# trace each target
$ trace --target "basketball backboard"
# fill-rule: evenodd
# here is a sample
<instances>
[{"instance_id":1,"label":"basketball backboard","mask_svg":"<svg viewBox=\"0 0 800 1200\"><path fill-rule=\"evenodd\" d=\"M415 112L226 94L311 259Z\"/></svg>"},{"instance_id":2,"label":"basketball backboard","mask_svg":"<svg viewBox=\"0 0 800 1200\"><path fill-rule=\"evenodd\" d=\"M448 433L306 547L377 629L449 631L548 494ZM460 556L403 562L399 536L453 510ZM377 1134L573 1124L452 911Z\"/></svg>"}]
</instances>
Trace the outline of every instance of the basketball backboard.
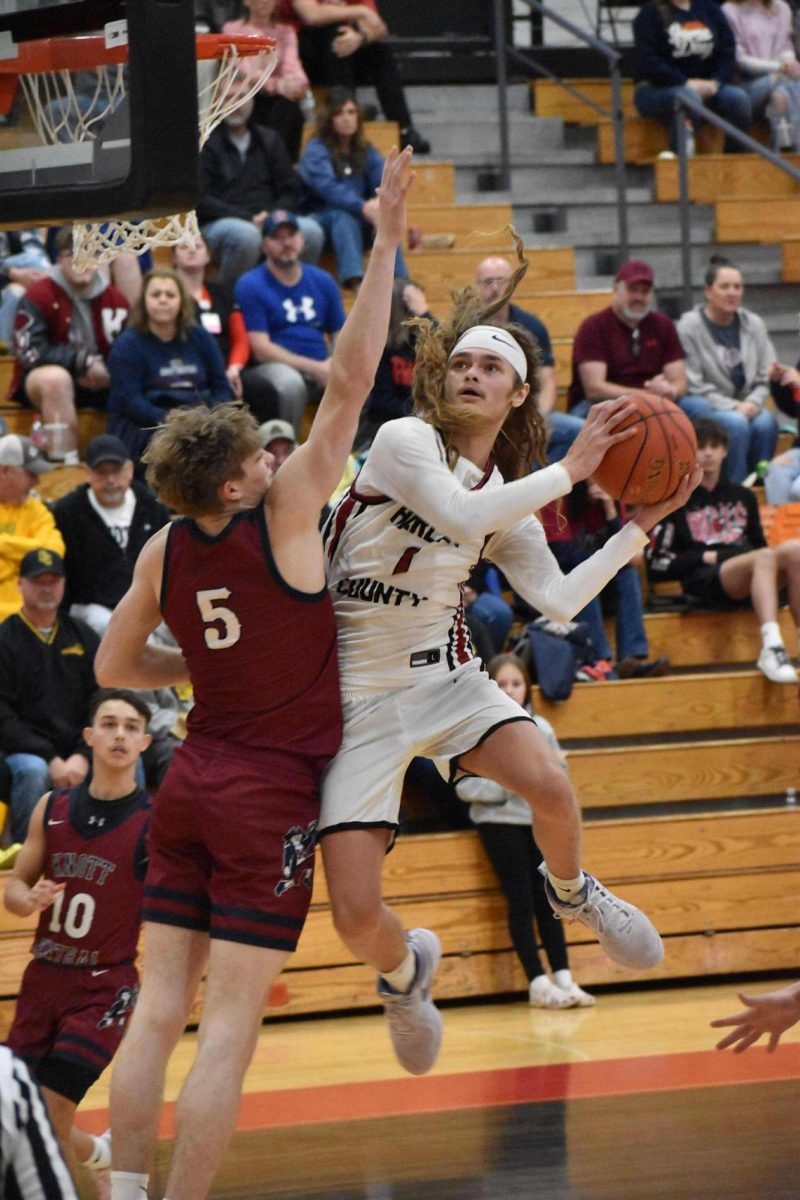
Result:
<instances>
[{"instance_id":1,"label":"basketball backboard","mask_svg":"<svg viewBox=\"0 0 800 1200\"><path fill-rule=\"evenodd\" d=\"M9 228L116 216L154 216L193 209L198 190L198 111L193 0L0 0L0 110L6 110L0 133L0 227ZM93 104L85 129L73 114ZM80 63L80 73L62 74L63 61ZM40 68L48 64L59 69L46 76ZM36 108L46 115L44 122L35 120ZM107 76L97 72L108 63Z\"/></svg>"}]
</instances>

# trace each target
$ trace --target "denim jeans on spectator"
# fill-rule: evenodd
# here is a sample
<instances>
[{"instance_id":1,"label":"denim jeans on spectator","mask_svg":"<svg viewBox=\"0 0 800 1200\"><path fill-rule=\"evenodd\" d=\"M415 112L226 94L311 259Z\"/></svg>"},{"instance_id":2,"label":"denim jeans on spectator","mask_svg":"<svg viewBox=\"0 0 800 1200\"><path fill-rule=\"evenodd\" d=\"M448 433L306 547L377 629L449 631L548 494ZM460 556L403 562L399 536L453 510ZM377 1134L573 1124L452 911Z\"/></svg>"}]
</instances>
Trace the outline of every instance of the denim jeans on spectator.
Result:
<instances>
[{"instance_id":1,"label":"denim jeans on spectator","mask_svg":"<svg viewBox=\"0 0 800 1200\"><path fill-rule=\"evenodd\" d=\"M677 87L656 87L646 83L640 83L635 87L634 98L636 107L641 116L660 119L670 126L670 144L672 149L676 150L674 128L675 115L674 100L679 94L700 103L700 97L692 89L685 86ZM714 96L702 101L705 107L731 124L744 133L750 133L752 122L752 107L750 97L743 88L724 83ZM744 147L726 137L725 152L746 152ZM700 119L692 117L693 122Z\"/></svg>"},{"instance_id":2,"label":"denim jeans on spectator","mask_svg":"<svg viewBox=\"0 0 800 1200\"><path fill-rule=\"evenodd\" d=\"M770 504L800 503L800 448L793 447L772 461L764 479L766 501Z\"/></svg>"},{"instance_id":3,"label":"denim jeans on spectator","mask_svg":"<svg viewBox=\"0 0 800 1200\"><path fill-rule=\"evenodd\" d=\"M340 283L355 279L360 280L364 273L364 257L365 241L369 244L371 229L364 220L340 208L329 207L314 213L314 217L324 230L327 239L332 246L337 264L337 272ZM408 277L408 271L403 258L402 252L398 247L395 268L395 276L402 278Z\"/></svg>"},{"instance_id":4,"label":"denim jeans on spectator","mask_svg":"<svg viewBox=\"0 0 800 1200\"><path fill-rule=\"evenodd\" d=\"M469 611L479 618L488 630L492 643L494 653L502 653L513 621L513 611L507 602L501 597L489 592L482 592L469 607Z\"/></svg>"},{"instance_id":5,"label":"denim jeans on spectator","mask_svg":"<svg viewBox=\"0 0 800 1200\"><path fill-rule=\"evenodd\" d=\"M595 649L600 657L610 662L619 661L632 657L646 657L648 653L648 643L644 625L642 596L638 570L632 565L627 565L620 570L606 586L573 620L586 622ZM573 544L554 542L550 547L563 571L568 573L588 557L586 553L578 549ZM615 598L615 627L616 657L613 653L605 632L601 595L611 592Z\"/></svg>"},{"instance_id":6,"label":"denim jeans on spectator","mask_svg":"<svg viewBox=\"0 0 800 1200\"><path fill-rule=\"evenodd\" d=\"M242 274L256 266L262 254L262 231L251 221L236 217L223 217L205 224L201 231L208 245L211 258L219 264L220 284L229 296ZM300 258L313 265L317 264L323 247L325 235L317 220L312 217L298 217L299 226L304 238L304 246Z\"/></svg>"},{"instance_id":7,"label":"denim jeans on spectator","mask_svg":"<svg viewBox=\"0 0 800 1200\"><path fill-rule=\"evenodd\" d=\"M14 842L23 842L27 835L29 820L38 801L51 785L48 764L42 757L29 753L14 753L6 756L5 761L11 774L12 781L9 802L9 810L11 837Z\"/></svg>"},{"instance_id":8,"label":"denim jeans on spectator","mask_svg":"<svg viewBox=\"0 0 800 1200\"><path fill-rule=\"evenodd\" d=\"M12 340L17 306L25 289L22 285L10 283L0 293L0 340L10 345ZM4 269L14 268L46 270L51 266L44 247L34 249L27 249L15 254L10 255L3 260Z\"/></svg>"},{"instance_id":9,"label":"denim jeans on spectator","mask_svg":"<svg viewBox=\"0 0 800 1200\"><path fill-rule=\"evenodd\" d=\"M583 417L577 415L573 409L569 414L556 409L545 416L548 438L546 451L548 463L554 463L562 460L568 451L583 426Z\"/></svg>"},{"instance_id":10,"label":"denim jeans on spectator","mask_svg":"<svg viewBox=\"0 0 800 1200\"><path fill-rule=\"evenodd\" d=\"M700 396L688 395L681 399L680 406L692 420L702 417L718 421L729 434L729 444L724 471L731 482L741 483L759 462L772 460L780 431L773 414L763 409L752 421L737 411L715 409L707 400Z\"/></svg>"}]
</instances>

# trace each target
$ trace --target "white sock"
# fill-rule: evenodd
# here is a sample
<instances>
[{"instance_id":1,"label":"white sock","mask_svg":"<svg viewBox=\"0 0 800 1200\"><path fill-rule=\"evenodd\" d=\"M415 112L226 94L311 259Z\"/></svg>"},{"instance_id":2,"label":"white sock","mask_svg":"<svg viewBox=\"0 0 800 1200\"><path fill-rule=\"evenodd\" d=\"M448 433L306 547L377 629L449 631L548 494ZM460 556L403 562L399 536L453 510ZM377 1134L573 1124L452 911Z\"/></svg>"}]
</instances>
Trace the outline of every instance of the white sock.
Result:
<instances>
[{"instance_id":1,"label":"white sock","mask_svg":"<svg viewBox=\"0 0 800 1200\"><path fill-rule=\"evenodd\" d=\"M112 1200L147 1200L147 1189L149 1178L148 1174L122 1172L111 1170L111 1192Z\"/></svg>"},{"instance_id":2,"label":"white sock","mask_svg":"<svg viewBox=\"0 0 800 1200\"><path fill-rule=\"evenodd\" d=\"M412 948L407 947L406 954L399 966L390 972L383 973L382 978L395 991L399 993L407 993L412 985L416 974L417 960Z\"/></svg>"},{"instance_id":3,"label":"white sock","mask_svg":"<svg viewBox=\"0 0 800 1200\"><path fill-rule=\"evenodd\" d=\"M783 640L778 622L765 622L760 628L763 648L783 647Z\"/></svg>"},{"instance_id":4,"label":"white sock","mask_svg":"<svg viewBox=\"0 0 800 1200\"><path fill-rule=\"evenodd\" d=\"M553 982L559 987L565 990L570 988L573 983L571 972L568 968L553 972Z\"/></svg>"},{"instance_id":5,"label":"white sock","mask_svg":"<svg viewBox=\"0 0 800 1200\"><path fill-rule=\"evenodd\" d=\"M573 879L561 879L555 876L548 869L548 878L559 900L569 903L574 901L577 894L581 892L585 884L585 877L582 871Z\"/></svg>"},{"instance_id":6,"label":"white sock","mask_svg":"<svg viewBox=\"0 0 800 1200\"><path fill-rule=\"evenodd\" d=\"M110 1168L111 1164L111 1156L109 1143L108 1139L97 1137L90 1135L92 1137L93 1147L91 1154L82 1165L90 1169L97 1170L102 1170Z\"/></svg>"}]
</instances>

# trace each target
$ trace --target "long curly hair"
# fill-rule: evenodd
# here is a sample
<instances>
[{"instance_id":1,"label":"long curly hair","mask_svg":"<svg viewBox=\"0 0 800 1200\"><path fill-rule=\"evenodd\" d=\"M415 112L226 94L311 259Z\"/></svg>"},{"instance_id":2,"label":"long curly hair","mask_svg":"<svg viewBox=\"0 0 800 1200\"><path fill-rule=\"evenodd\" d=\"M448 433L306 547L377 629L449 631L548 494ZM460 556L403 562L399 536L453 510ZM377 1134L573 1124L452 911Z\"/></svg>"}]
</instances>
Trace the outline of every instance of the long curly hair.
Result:
<instances>
[{"instance_id":1,"label":"long curly hair","mask_svg":"<svg viewBox=\"0 0 800 1200\"><path fill-rule=\"evenodd\" d=\"M416 366L412 393L415 413L438 429L444 439L449 465L454 465L458 452L451 443L455 434L481 422L481 414L447 402L445 398L445 382L449 357L458 340L467 329L480 324L494 324L508 331L521 346L527 361L527 375L519 384L529 383L529 393L522 405L511 409L497 436L493 449L493 457L505 481L520 478L530 472L535 462L544 463L547 437L544 420L538 408L541 356L538 346L529 332L517 324L492 321L492 316L508 302L529 267L523 244L513 227L509 227L515 244L518 265L510 277L505 291L489 305L483 304L472 284L454 296L454 309L449 320L437 325L422 317L410 322L417 330Z\"/></svg>"}]
</instances>

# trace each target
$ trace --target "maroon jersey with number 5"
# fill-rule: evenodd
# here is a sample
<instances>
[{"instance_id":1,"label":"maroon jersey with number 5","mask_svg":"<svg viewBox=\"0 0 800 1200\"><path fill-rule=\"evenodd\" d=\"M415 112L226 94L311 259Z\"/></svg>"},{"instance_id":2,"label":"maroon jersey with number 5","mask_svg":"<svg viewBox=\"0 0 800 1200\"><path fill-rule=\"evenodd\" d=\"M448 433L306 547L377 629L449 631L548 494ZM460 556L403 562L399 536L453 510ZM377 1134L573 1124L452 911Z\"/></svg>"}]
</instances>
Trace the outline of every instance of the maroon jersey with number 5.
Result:
<instances>
[{"instance_id":1,"label":"maroon jersey with number 5","mask_svg":"<svg viewBox=\"0 0 800 1200\"><path fill-rule=\"evenodd\" d=\"M334 756L340 744L342 723L333 608L325 587L315 594L297 591L282 579L272 555L263 505L236 515L220 534L209 537L192 519L180 518L171 525L166 546L160 608L185 657L196 700L187 720L188 730L255 749L285 750L319 760Z\"/></svg>"},{"instance_id":2,"label":"maroon jersey with number 5","mask_svg":"<svg viewBox=\"0 0 800 1200\"><path fill-rule=\"evenodd\" d=\"M66 886L51 906L41 913L32 950L38 961L77 967L108 967L135 961L140 924L146 859L145 841L151 810L149 798L141 788L116 801L94 800L85 783L73 789L53 789L46 804L44 815L46 854L43 876Z\"/></svg>"}]
</instances>

